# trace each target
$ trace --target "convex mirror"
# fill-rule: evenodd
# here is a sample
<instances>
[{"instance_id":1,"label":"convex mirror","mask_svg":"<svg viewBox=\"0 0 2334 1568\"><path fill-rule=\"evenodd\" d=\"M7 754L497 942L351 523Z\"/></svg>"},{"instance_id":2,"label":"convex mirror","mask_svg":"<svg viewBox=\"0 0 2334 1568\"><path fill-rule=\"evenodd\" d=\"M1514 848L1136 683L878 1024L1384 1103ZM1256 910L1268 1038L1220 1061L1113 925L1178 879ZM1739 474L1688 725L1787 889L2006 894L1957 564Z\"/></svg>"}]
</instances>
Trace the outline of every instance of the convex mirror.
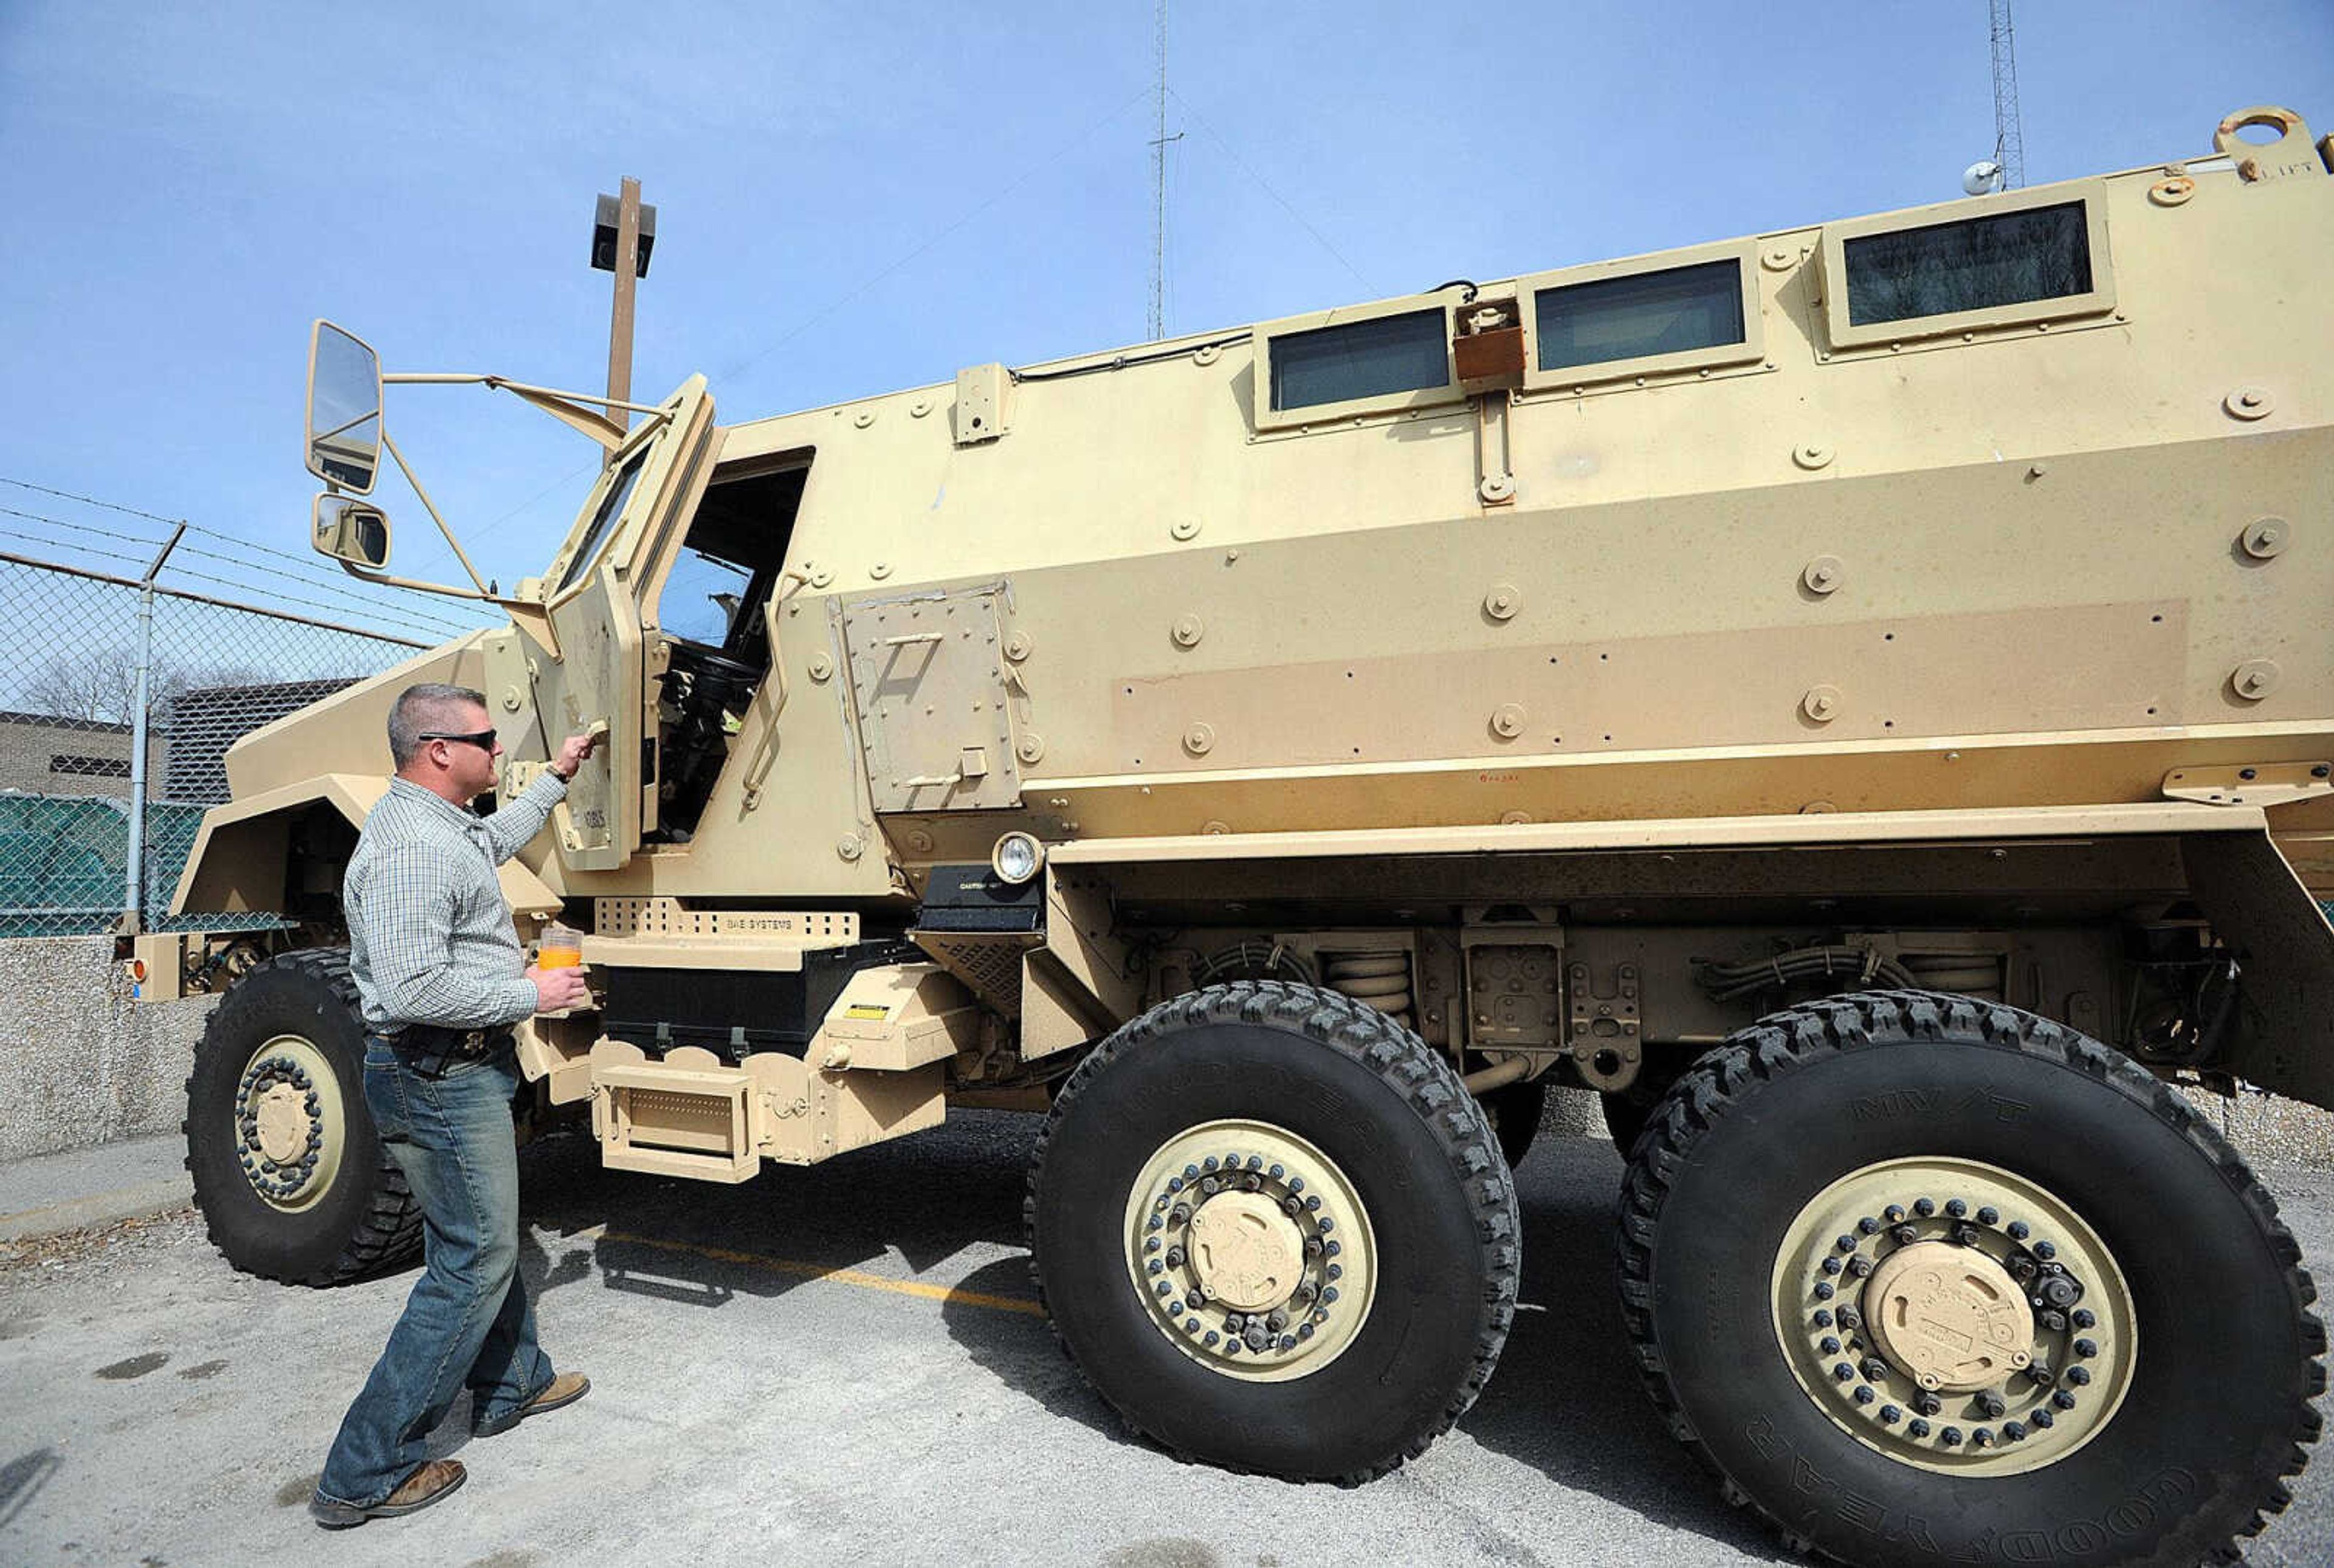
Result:
<instances>
[{"instance_id":1,"label":"convex mirror","mask_svg":"<svg viewBox=\"0 0 2334 1568\"><path fill-rule=\"evenodd\" d=\"M378 357L369 345L329 322L318 320L313 328L307 392L307 468L320 479L362 495L371 493L377 476L381 440L381 392Z\"/></svg>"},{"instance_id":2,"label":"convex mirror","mask_svg":"<svg viewBox=\"0 0 2334 1568\"><path fill-rule=\"evenodd\" d=\"M313 507L312 542L316 552L349 564L371 570L384 569L390 558L391 539L388 517L380 508L352 497L327 494L317 495Z\"/></svg>"}]
</instances>

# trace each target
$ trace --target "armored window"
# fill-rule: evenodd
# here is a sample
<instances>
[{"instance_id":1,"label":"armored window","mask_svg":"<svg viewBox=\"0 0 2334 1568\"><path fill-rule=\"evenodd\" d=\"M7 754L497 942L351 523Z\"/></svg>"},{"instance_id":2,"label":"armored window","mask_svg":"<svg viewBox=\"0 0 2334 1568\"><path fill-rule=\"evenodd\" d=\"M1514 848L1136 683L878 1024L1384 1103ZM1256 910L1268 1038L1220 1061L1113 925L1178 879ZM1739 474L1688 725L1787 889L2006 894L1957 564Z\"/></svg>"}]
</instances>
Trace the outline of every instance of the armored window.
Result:
<instances>
[{"instance_id":1,"label":"armored window","mask_svg":"<svg viewBox=\"0 0 2334 1568\"><path fill-rule=\"evenodd\" d=\"M1745 341L1741 265L1732 259L1537 290L1534 295L1538 370L1552 370L1739 344Z\"/></svg>"},{"instance_id":2,"label":"armored window","mask_svg":"<svg viewBox=\"0 0 2334 1568\"><path fill-rule=\"evenodd\" d=\"M2115 306L2104 197L2093 180L2078 186L2071 200L2064 184L2038 193L2008 193L1955 205L1960 213L1938 221L1908 224L1905 215L1828 226L1823 237L1824 310L1829 343L1838 350L1962 332L1972 334L2111 312Z\"/></svg>"},{"instance_id":3,"label":"armored window","mask_svg":"<svg viewBox=\"0 0 2334 1568\"><path fill-rule=\"evenodd\" d=\"M608 486L560 582L557 592L563 592L582 580L601 550L615 523L621 518L639 477L650 448L644 446L635 454Z\"/></svg>"},{"instance_id":4,"label":"armored window","mask_svg":"<svg viewBox=\"0 0 2334 1568\"><path fill-rule=\"evenodd\" d=\"M1278 412L1443 388L1450 383L1449 332L1444 310L1430 308L1279 335L1270 340L1270 408Z\"/></svg>"},{"instance_id":5,"label":"armored window","mask_svg":"<svg viewBox=\"0 0 2334 1568\"><path fill-rule=\"evenodd\" d=\"M2084 204L2077 201L2020 212L1869 236L1844 242L1850 324L1865 325L2088 294L2093 286Z\"/></svg>"}]
</instances>

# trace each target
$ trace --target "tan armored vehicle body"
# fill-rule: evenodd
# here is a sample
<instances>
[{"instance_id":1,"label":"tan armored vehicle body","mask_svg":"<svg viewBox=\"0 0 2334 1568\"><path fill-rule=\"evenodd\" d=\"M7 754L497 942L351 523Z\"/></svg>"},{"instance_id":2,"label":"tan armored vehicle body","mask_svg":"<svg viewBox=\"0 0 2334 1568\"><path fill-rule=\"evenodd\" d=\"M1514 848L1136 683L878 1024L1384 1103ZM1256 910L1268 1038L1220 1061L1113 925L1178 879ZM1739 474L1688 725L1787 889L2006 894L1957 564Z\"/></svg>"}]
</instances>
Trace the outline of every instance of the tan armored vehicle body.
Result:
<instances>
[{"instance_id":1,"label":"tan armored vehicle body","mask_svg":"<svg viewBox=\"0 0 2334 1568\"><path fill-rule=\"evenodd\" d=\"M1033 1250L1056 1325L1104 1398L1175 1450L1288 1477L1366 1477L1400 1462L1465 1411L1506 1336L1520 1238L1509 1178L1551 1082L1598 1088L1630 1161L1621 1231L1625 1312L1656 1400L1731 1488L1835 1557L1889 1563L2035 1540L2068 1561L2171 1560L2247 1527L2315 1434L2323 1332L2270 1199L2166 1081L2258 1084L2334 1106L2334 937L2310 895L2334 892L2334 327L2320 285L2334 232L2329 149L2284 110L2232 115L2214 158L1419 294L723 427L699 379L625 428L570 396L500 381L611 448L560 554L504 601L511 620L246 738L179 890L182 910L285 910L290 936L143 938L146 961L227 993L190 1080L190 1162L217 1238L238 1265L290 1279L342 1278L411 1246L362 1116L335 900L341 860L385 781L387 704L419 678L484 690L519 785L565 732L602 724L609 738L506 883L523 921L578 924L598 1006L519 1030L541 1110L584 1114L609 1165L733 1182L938 1123L951 1101L1048 1110L1029 1199ZM390 525L371 505L383 379L362 344L320 326L311 416L319 548L387 582Z\"/></svg>"}]
</instances>

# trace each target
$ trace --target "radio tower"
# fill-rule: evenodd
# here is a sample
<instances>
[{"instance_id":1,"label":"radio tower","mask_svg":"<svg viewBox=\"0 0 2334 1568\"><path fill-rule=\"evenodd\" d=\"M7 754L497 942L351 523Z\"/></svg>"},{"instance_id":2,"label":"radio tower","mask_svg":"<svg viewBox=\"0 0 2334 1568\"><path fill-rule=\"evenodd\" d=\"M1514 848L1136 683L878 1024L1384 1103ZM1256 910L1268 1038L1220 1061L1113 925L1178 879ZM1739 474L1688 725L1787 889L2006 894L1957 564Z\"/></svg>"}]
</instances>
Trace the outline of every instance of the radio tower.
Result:
<instances>
[{"instance_id":1,"label":"radio tower","mask_svg":"<svg viewBox=\"0 0 2334 1568\"><path fill-rule=\"evenodd\" d=\"M2010 0L1990 0L1991 20L1990 35L1997 138L1993 159L2001 168L2002 188L2015 188L2023 185L2023 157Z\"/></svg>"},{"instance_id":2,"label":"radio tower","mask_svg":"<svg viewBox=\"0 0 2334 1568\"><path fill-rule=\"evenodd\" d=\"M1165 128L1167 92L1167 0L1158 0L1156 10L1155 51L1157 67L1154 137L1151 142L1154 203L1148 324L1148 337L1154 341L1164 336L1163 304L1163 272L1166 202L1166 149L1170 142L1180 139L1181 133L1170 138Z\"/></svg>"}]
</instances>

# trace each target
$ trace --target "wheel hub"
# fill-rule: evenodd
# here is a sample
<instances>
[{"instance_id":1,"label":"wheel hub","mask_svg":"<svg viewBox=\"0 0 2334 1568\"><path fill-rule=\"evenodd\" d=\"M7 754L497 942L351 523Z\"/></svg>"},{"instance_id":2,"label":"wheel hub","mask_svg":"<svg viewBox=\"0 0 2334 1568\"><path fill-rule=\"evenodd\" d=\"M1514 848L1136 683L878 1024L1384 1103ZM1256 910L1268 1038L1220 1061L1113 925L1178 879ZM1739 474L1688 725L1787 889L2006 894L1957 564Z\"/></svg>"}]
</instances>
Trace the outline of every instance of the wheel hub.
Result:
<instances>
[{"instance_id":1,"label":"wheel hub","mask_svg":"<svg viewBox=\"0 0 2334 1568\"><path fill-rule=\"evenodd\" d=\"M1795 1378L1811 1403L1861 1443L1906 1465L1951 1474L2003 1476L2032 1471L2068 1457L2106 1429L2129 1390L2136 1349L2136 1309L2116 1258L2079 1214L2047 1188L2008 1169L1942 1155L1888 1160L1847 1174L1810 1199L1786 1230L1772 1273L1774 1327Z\"/></svg>"},{"instance_id":2,"label":"wheel hub","mask_svg":"<svg viewBox=\"0 0 2334 1568\"><path fill-rule=\"evenodd\" d=\"M1302 1283L1304 1269L1304 1238L1295 1222L1274 1202L1259 1193L1234 1191L1210 1198L1191 1215L1186 1246L1191 1269L1202 1294L1243 1313L1284 1306Z\"/></svg>"},{"instance_id":3,"label":"wheel hub","mask_svg":"<svg viewBox=\"0 0 2334 1568\"><path fill-rule=\"evenodd\" d=\"M1919 1241L1895 1251L1876 1265L1864 1292L1865 1312L1876 1348L1900 1371L1928 1392L1972 1393L2030 1365L2035 1329L2031 1309L2006 1268L1982 1251L1936 1241Z\"/></svg>"},{"instance_id":4,"label":"wheel hub","mask_svg":"<svg viewBox=\"0 0 2334 1568\"><path fill-rule=\"evenodd\" d=\"M320 1048L304 1037L287 1034L271 1038L254 1050L238 1081L236 1106L236 1144L246 1179L269 1206L285 1212L298 1212L314 1204L333 1183L344 1150L344 1123L336 1073Z\"/></svg>"},{"instance_id":5,"label":"wheel hub","mask_svg":"<svg viewBox=\"0 0 2334 1568\"><path fill-rule=\"evenodd\" d=\"M1250 1381L1279 1381L1305 1376L1334 1361L1351 1343L1371 1309L1376 1272L1374 1238L1355 1189L1339 1167L1311 1142L1268 1122L1227 1120L1194 1127L1169 1140L1144 1164L1129 1196L1125 1224L1128 1271L1155 1327L1184 1353L1221 1374Z\"/></svg>"}]
</instances>

